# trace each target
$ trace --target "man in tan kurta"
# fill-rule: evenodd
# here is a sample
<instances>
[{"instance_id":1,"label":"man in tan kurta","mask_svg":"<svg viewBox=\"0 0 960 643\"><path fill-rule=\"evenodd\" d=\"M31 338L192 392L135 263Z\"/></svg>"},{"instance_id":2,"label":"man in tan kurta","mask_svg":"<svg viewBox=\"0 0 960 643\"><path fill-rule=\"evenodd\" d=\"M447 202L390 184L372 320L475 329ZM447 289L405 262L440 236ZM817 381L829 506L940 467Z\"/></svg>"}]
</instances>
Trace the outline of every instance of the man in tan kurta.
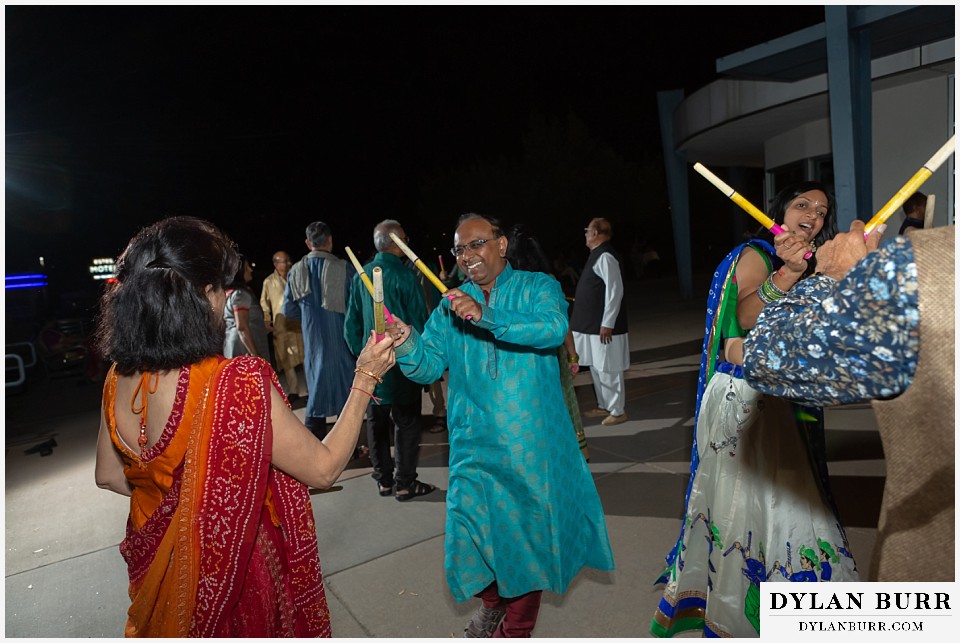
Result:
<instances>
[{"instance_id":1,"label":"man in tan kurta","mask_svg":"<svg viewBox=\"0 0 960 643\"><path fill-rule=\"evenodd\" d=\"M274 254L272 259L275 270L264 281L260 302L268 325L268 331L272 330L277 369L284 373L287 385L286 390L288 396L307 395L306 378L298 378L297 367L303 364L304 347L300 321L288 319L281 313L288 272L292 264L289 254L283 251L279 251Z\"/></svg>"}]
</instances>

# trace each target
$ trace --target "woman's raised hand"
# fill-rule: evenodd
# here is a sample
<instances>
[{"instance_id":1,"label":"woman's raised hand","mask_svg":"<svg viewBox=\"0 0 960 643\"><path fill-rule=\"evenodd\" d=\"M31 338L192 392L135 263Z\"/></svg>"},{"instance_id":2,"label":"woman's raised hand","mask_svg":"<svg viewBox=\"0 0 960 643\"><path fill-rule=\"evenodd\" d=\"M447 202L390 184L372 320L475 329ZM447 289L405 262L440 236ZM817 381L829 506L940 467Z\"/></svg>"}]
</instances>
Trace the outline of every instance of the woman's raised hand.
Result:
<instances>
[{"instance_id":1,"label":"woman's raised hand","mask_svg":"<svg viewBox=\"0 0 960 643\"><path fill-rule=\"evenodd\" d=\"M785 265L792 271L799 274L804 272L807 268L808 264L804 256L813 250L812 244L805 239L801 234L789 230L788 226L784 225L782 227L784 231L774 237L774 244L778 257L783 260Z\"/></svg>"},{"instance_id":2,"label":"woman's raised hand","mask_svg":"<svg viewBox=\"0 0 960 643\"><path fill-rule=\"evenodd\" d=\"M381 376L395 364L394 340L388 332L378 343L376 339L376 332L372 330L364 348L357 359L357 368Z\"/></svg>"}]
</instances>

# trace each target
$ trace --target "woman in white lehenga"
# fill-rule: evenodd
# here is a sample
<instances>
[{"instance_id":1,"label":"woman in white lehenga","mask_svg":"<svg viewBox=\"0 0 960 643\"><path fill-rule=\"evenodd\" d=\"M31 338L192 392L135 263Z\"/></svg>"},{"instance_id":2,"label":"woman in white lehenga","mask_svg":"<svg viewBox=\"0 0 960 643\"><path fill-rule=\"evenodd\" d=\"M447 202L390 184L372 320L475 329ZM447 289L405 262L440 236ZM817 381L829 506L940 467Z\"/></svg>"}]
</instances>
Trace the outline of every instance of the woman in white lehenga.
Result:
<instances>
[{"instance_id":1,"label":"woman in white lehenga","mask_svg":"<svg viewBox=\"0 0 960 643\"><path fill-rule=\"evenodd\" d=\"M679 539L667 558L667 568L657 582L667 583L650 631L665 638L687 630L701 630L705 636L757 637L760 631L759 581L857 581L856 567L829 491L821 410L762 395L742 380L742 339L754 324L764 305L785 295L799 280L813 272L816 259L803 257L836 234L835 209L826 187L813 181L788 187L775 197L770 216L786 230L769 244L769 230L733 250L717 268L708 298L706 331L698 390L696 424L686 509Z\"/></svg>"}]
</instances>

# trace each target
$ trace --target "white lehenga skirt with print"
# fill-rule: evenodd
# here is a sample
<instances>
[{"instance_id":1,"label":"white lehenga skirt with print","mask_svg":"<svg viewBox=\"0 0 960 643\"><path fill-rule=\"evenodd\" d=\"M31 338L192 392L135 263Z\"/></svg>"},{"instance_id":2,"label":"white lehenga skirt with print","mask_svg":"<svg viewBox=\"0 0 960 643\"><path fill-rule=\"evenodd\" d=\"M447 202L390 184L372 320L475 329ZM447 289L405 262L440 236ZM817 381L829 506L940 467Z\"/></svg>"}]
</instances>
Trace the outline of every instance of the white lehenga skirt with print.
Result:
<instances>
[{"instance_id":1,"label":"white lehenga skirt with print","mask_svg":"<svg viewBox=\"0 0 960 643\"><path fill-rule=\"evenodd\" d=\"M699 606L685 611L685 616L702 617L705 634L717 636L759 636L759 581L858 581L858 574L845 534L822 488L818 476L792 405L784 400L765 396L748 386L743 380L724 373L715 373L704 392L697 428L699 459L686 513L683 546L664 593L665 602ZM662 623L669 632L670 624Z\"/></svg>"}]
</instances>

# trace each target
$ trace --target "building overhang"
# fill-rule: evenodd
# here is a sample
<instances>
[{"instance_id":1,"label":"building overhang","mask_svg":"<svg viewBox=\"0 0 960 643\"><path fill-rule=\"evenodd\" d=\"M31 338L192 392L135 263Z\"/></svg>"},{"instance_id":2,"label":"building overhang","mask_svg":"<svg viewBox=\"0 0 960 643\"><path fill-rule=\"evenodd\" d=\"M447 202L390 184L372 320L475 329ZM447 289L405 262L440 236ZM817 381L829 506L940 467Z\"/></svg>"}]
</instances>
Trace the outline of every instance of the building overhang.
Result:
<instances>
[{"instance_id":1,"label":"building overhang","mask_svg":"<svg viewBox=\"0 0 960 643\"><path fill-rule=\"evenodd\" d=\"M683 152L688 160L721 166L764 167L764 142L775 136L812 122L829 118L829 108L827 74L823 73L791 82L764 81L747 79L720 79L693 93L680 104L673 115L674 139L677 143L677 151ZM900 86L939 76L953 74L955 69L955 38L950 38L872 60L871 69L874 90Z\"/></svg>"},{"instance_id":2,"label":"building overhang","mask_svg":"<svg viewBox=\"0 0 960 643\"><path fill-rule=\"evenodd\" d=\"M766 43L717 59L716 69L719 74L731 78L786 82L794 82L827 73L826 25L821 23ZM951 5L915 6L869 6L850 7L850 28L867 34L872 58L877 59L924 46L929 43L954 37L955 23L955 7Z\"/></svg>"}]
</instances>

